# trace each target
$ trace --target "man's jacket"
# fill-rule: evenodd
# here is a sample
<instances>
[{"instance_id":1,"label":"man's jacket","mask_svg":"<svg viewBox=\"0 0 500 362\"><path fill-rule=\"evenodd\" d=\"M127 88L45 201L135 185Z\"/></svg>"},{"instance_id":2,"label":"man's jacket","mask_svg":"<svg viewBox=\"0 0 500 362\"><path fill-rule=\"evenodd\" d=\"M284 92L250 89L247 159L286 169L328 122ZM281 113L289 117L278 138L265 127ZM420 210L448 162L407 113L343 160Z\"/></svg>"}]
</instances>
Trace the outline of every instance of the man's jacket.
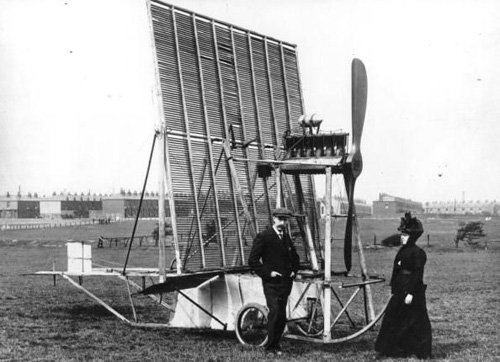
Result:
<instances>
[{"instance_id":1,"label":"man's jacket","mask_svg":"<svg viewBox=\"0 0 500 362\"><path fill-rule=\"evenodd\" d=\"M296 274L299 267L299 257L293 244L287 233L283 233L282 240L272 227L271 227L258 234L254 240L251 252L248 261L248 265L265 281L271 280L271 271L277 271L285 277L289 277L292 272Z\"/></svg>"}]
</instances>

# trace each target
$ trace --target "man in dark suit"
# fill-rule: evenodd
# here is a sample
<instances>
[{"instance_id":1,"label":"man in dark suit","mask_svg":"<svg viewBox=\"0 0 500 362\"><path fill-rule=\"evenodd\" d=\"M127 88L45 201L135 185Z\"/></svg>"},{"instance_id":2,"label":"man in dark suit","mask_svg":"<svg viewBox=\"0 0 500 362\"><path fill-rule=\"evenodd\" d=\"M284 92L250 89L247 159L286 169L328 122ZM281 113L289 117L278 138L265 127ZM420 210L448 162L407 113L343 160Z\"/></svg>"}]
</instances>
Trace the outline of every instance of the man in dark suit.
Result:
<instances>
[{"instance_id":1,"label":"man in dark suit","mask_svg":"<svg viewBox=\"0 0 500 362\"><path fill-rule=\"evenodd\" d=\"M296 276L299 265L299 257L289 236L285 231L287 226L288 218L293 215L287 208L278 208L273 211L273 226L259 233L254 240L251 252L248 261L248 265L262 278L263 288L266 299L267 306L269 310L268 319L268 339L265 347L267 351L275 353L280 353L280 347L279 342L286 324L286 309L288 297L291 291L293 280Z\"/></svg>"}]
</instances>

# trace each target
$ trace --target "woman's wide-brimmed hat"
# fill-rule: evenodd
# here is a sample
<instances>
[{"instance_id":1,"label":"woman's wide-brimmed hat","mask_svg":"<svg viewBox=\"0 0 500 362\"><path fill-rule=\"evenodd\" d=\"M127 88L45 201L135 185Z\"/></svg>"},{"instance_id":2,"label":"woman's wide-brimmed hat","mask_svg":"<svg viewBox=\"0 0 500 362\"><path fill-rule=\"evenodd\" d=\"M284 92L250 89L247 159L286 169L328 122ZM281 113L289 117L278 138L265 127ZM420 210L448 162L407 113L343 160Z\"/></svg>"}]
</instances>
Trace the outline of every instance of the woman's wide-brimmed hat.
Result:
<instances>
[{"instance_id":1,"label":"woman's wide-brimmed hat","mask_svg":"<svg viewBox=\"0 0 500 362\"><path fill-rule=\"evenodd\" d=\"M423 228L422 224L416 217L412 217L411 212L406 212L404 217L401 218L401 222L399 227L398 228L399 231L403 233L407 234L413 237L417 238L421 236L423 232Z\"/></svg>"}]
</instances>

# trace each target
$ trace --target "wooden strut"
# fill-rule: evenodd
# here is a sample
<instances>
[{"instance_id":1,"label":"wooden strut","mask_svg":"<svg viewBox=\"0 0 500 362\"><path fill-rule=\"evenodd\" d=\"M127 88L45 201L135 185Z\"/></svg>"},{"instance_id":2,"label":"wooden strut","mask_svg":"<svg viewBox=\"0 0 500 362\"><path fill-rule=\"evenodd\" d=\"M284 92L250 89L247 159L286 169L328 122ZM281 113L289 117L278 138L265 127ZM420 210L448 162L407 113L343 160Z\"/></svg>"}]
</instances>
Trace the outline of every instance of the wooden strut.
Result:
<instances>
[{"instance_id":1,"label":"wooden strut","mask_svg":"<svg viewBox=\"0 0 500 362\"><path fill-rule=\"evenodd\" d=\"M135 306L133 301L132 294L130 289L130 285L128 281L128 277L125 277L125 282L127 286L128 295L131 306L132 311L135 323L136 322L138 321Z\"/></svg>"},{"instance_id":2,"label":"wooden strut","mask_svg":"<svg viewBox=\"0 0 500 362\"><path fill-rule=\"evenodd\" d=\"M67 280L74 286L78 289L82 291L92 298L100 304L106 309L117 317L121 320L125 322L130 324L131 322L121 314L111 307L106 303L82 286L78 283L76 283L73 279L68 276L64 274L60 275Z\"/></svg>"},{"instance_id":3,"label":"wooden strut","mask_svg":"<svg viewBox=\"0 0 500 362\"><path fill-rule=\"evenodd\" d=\"M264 37L263 41L264 45L265 67L267 77L269 93L269 100L271 115L271 120L274 127L273 127L275 143L277 146L279 143L279 132L275 112L273 92L273 88L269 58L269 54L267 37Z\"/></svg>"},{"instance_id":4,"label":"wooden strut","mask_svg":"<svg viewBox=\"0 0 500 362\"><path fill-rule=\"evenodd\" d=\"M77 283L70 277L63 273L59 274L67 280L74 286L89 296L122 321L133 326L140 327L147 327L158 328L169 327L169 324L145 323L138 323L134 305L132 301L132 295L130 291L130 287L129 283L135 287L140 287L131 281L126 277L120 275L119 278L123 279L127 284L129 295L130 300L132 304L132 308L135 322L132 322L125 317L101 299ZM213 319L219 323L223 326L225 331L227 328L227 323L223 322L201 306L188 296L180 290L177 289L176 291L196 306L201 310L209 315ZM203 285L219 277L217 276L210 279L202 284Z\"/></svg>"},{"instance_id":5,"label":"wooden strut","mask_svg":"<svg viewBox=\"0 0 500 362\"><path fill-rule=\"evenodd\" d=\"M297 218L297 223L299 227L301 234L303 238L303 243L305 248L308 252L309 260L314 271L318 271L319 269L316 254L313 243L312 235L308 223L307 217L306 215L302 221L302 217ZM303 196L300 181L295 178L298 175L294 175L294 178L296 189L297 196L299 200L299 205L297 210L292 196L293 192L287 176L283 178L284 185L284 189L287 193L291 208L293 213L296 214L297 212L301 215L305 214L304 213L303 204ZM279 167L275 169L277 173L281 173Z\"/></svg>"},{"instance_id":6,"label":"wooden strut","mask_svg":"<svg viewBox=\"0 0 500 362\"><path fill-rule=\"evenodd\" d=\"M222 322L221 320L216 317L211 313L204 308L199 304L192 299L180 290L176 290L177 292L193 304L208 315L213 319L223 326L225 331L227 328L227 323Z\"/></svg>"},{"instance_id":7,"label":"wooden strut","mask_svg":"<svg viewBox=\"0 0 500 362\"><path fill-rule=\"evenodd\" d=\"M276 168L275 170L275 174L276 194L276 208L281 208L282 206L282 202L283 194L281 184L281 170L278 168Z\"/></svg>"},{"instance_id":8,"label":"wooden strut","mask_svg":"<svg viewBox=\"0 0 500 362\"><path fill-rule=\"evenodd\" d=\"M337 293L332 287L332 290L331 290L333 294L337 300L342 309L343 307L344 309L344 305ZM346 308L345 313L348 319L351 324L352 327L355 327L355 324L347 310Z\"/></svg>"},{"instance_id":9,"label":"wooden strut","mask_svg":"<svg viewBox=\"0 0 500 362\"><path fill-rule=\"evenodd\" d=\"M209 160L211 183L212 181L214 196L214 202L217 224L217 228L219 235L220 242L219 245L222 263L222 267L226 267L226 260L225 249L223 243L224 242L223 229L221 221L221 217L216 180L216 172L214 168L213 147L211 141L207 143L208 156ZM201 60L199 40L197 35L194 37L196 58L198 71L198 78L200 89L203 118L206 136L210 140L211 140L211 133L210 122L208 118L208 114L206 102L206 94L204 83L202 62ZM194 20L193 27L194 34L197 34L196 22Z\"/></svg>"},{"instance_id":10,"label":"wooden strut","mask_svg":"<svg viewBox=\"0 0 500 362\"><path fill-rule=\"evenodd\" d=\"M167 309L171 311L175 311L175 308L163 301L161 297L159 297L155 296L157 295L151 294L146 295L151 299ZM142 279L143 287L142 287L133 281L128 278L124 276L120 275L119 278L125 281L133 287L140 291L144 290L145 288L145 277L142 277ZM154 283L153 279L151 281Z\"/></svg>"},{"instance_id":11,"label":"wooden strut","mask_svg":"<svg viewBox=\"0 0 500 362\"><path fill-rule=\"evenodd\" d=\"M166 328L171 327L167 324L155 323L141 323L133 322L129 320L105 302L89 291L77 283L70 277L63 273L60 274L60 275L78 289L82 291L97 302L114 315L119 319L124 322L134 327L147 328ZM125 277L119 276L121 278Z\"/></svg>"},{"instance_id":12,"label":"wooden strut","mask_svg":"<svg viewBox=\"0 0 500 362\"><path fill-rule=\"evenodd\" d=\"M356 327L356 325L349 314L348 309L357 295L362 289L364 294L366 291L366 286L370 284L379 283L385 280L381 278L350 284L343 284L339 286L342 289L353 287L357 287L346 303L344 304L333 288L332 284L329 285L331 293L333 293L341 308L334 320L330 324L330 331L334 328L341 316L345 314L352 327ZM308 282L291 311L292 314L299 306L312 284L319 284L317 283L312 283ZM363 332L369 329L367 326L373 326L375 323L381 316L385 310L385 306L380 314L369 321L367 321L367 325L362 330ZM306 337L296 337L288 335L286 336L290 338L310 340ZM330 339L327 343L338 343L339 339ZM292 318L287 321L290 322L304 318ZM340 339L343 341L353 338L355 337L349 337L351 336ZM323 305L326 306L324 299L320 294L319 299L323 300ZM357 332L356 337L362 333ZM324 338L320 340L320 341L324 342ZM316 337L314 341L318 341ZM322 287L325 287L324 282Z\"/></svg>"},{"instance_id":13,"label":"wooden strut","mask_svg":"<svg viewBox=\"0 0 500 362\"><path fill-rule=\"evenodd\" d=\"M324 319L323 342L331 342L331 326L330 322L331 318L331 288L330 284L331 280L331 213L332 187L332 169L328 165L325 170L326 177L325 194L325 204L326 210L325 224L324 261L324 278L325 284L323 288L324 296L323 313Z\"/></svg>"},{"instance_id":14,"label":"wooden strut","mask_svg":"<svg viewBox=\"0 0 500 362\"><path fill-rule=\"evenodd\" d=\"M193 238L189 237L188 240L184 258L184 265L186 265L193 255L197 254L197 249L191 254L192 242L194 239L194 235ZM206 194L204 199L203 204L201 211L201 214L203 214L205 210L208 200L212 191L213 184L211 183ZM217 174L219 167L224 151L221 151L217 163L215 167L215 174ZM203 247L208 245L211 241L213 239L218 235L214 234L208 239L203 241ZM203 173L200 183L199 189L201 190L204 178L204 174ZM191 235L192 229L191 227L188 235ZM223 226L223 230L228 226ZM193 226L194 218L191 223ZM207 164L205 161L205 166ZM204 167L204 171L205 169L207 167Z\"/></svg>"},{"instance_id":15,"label":"wooden strut","mask_svg":"<svg viewBox=\"0 0 500 362\"><path fill-rule=\"evenodd\" d=\"M221 66L219 56L218 47L219 49L216 31L215 22L213 21L211 22L212 28L212 38L214 45L214 56L216 63L217 76L218 84L220 91L220 108L222 117L223 125L224 136L227 140L229 137L229 127L227 119L226 109L225 104L225 95L224 84L222 78ZM234 215L238 237L240 256L243 265L245 258L244 251L243 238L239 216L237 198L235 194L234 189L233 183L230 183L230 192L232 196ZM227 169L227 176L231 179L231 171ZM233 259L231 266L235 266L236 259Z\"/></svg>"},{"instance_id":16,"label":"wooden strut","mask_svg":"<svg viewBox=\"0 0 500 362\"><path fill-rule=\"evenodd\" d=\"M198 231L198 236L202 259L202 267L205 268L205 255L203 245L201 219L197 193L193 165L193 156L189 118L186 99L185 88L183 78L183 71L180 53L179 39L178 34L176 18L174 9L172 9L172 20L174 36L174 42L176 58L177 74L179 83L181 100L183 120L186 133L186 138L188 162L190 180L191 190L195 207L196 223Z\"/></svg>"},{"instance_id":17,"label":"wooden strut","mask_svg":"<svg viewBox=\"0 0 500 362\"><path fill-rule=\"evenodd\" d=\"M362 288L360 287L358 287L353 293L346 303L339 312L335 319L334 320L331 324L331 326L334 326L340 318L342 315L347 309L354 299L355 297Z\"/></svg>"},{"instance_id":18,"label":"wooden strut","mask_svg":"<svg viewBox=\"0 0 500 362\"><path fill-rule=\"evenodd\" d=\"M188 234L188 239L185 252L184 263L182 264L186 265L188 260L188 256L190 253L191 249L196 233L192 234L194 224L196 219L192 217ZM208 161L205 159L204 165L202 170L198 188L198 192L197 195L201 195L203 184L205 177L205 172L207 167ZM200 251L202 251L201 257L202 261L202 267L205 268L206 264L203 246L204 242L200 247ZM207 201L210 193L210 187L209 191L205 197L205 200L200 213L203 214L205 207Z\"/></svg>"},{"instance_id":19,"label":"wooden strut","mask_svg":"<svg viewBox=\"0 0 500 362\"><path fill-rule=\"evenodd\" d=\"M149 0L152 2L162 7L170 8L173 11L177 11L186 14L194 15L197 18L208 23L214 19L204 15L182 7L176 6L175 7L160 0ZM247 33L251 36L256 38L261 39L265 37L265 35L259 33L249 29L222 21L220 20L216 20L217 24L227 28L233 28L242 33ZM295 49L296 45L288 42L284 42L272 37L266 36L266 38L276 43L281 43L287 47L291 49Z\"/></svg>"},{"instance_id":20,"label":"wooden strut","mask_svg":"<svg viewBox=\"0 0 500 362\"><path fill-rule=\"evenodd\" d=\"M283 77L285 88L284 88L286 97L287 109L287 117L288 115L290 129L292 129L294 125L294 122L291 118L291 114L289 98L289 94L286 71L286 63L284 51L284 43L279 41L280 49L280 53L281 61L283 72ZM302 114L306 114L304 99L301 80L300 75L300 70L298 60L298 51L294 48L296 56L296 69L297 79L299 84L300 96L300 103ZM314 202L313 213L313 220L315 224L316 230L320 230L319 220L320 212L318 203ZM309 184L312 190L313 195L316 195L316 186L314 181L311 176L309 179ZM320 256L322 256L322 250L320 250Z\"/></svg>"},{"instance_id":21,"label":"wooden strut","mask_svg":"<svg viewBox=\"0 0 500 362\"><path fill-rule=\"evenodd\" d=\"M238 68L238 59L236 53L233 28L231 25L230 29L231 39L231 48L233 57L234 65L234 73L235 79L238 98L238 107L241 120L241 127L243 140L247 140L247 135L246 122L243 110L242 96L241 91L240 76ZM247 162L245 165L245 173L247 182L249 189L249 195L254 225L255 225L255 232L258 233L259 231L259 226L256 218L257 213L255 201L253 193L254 192L252 183L251 182L249 165ZM248 158L249 154L248 151L248 147L243 147L242 151L245 158Z\"/></svg>"},{"instance_id":22,"label":"wooden strut","mask_svg":"<svg viewBox=\"0 0 500 362\"><path fill-rule=\"evenodd\" d=\"M179 289L176 289L177 292L197 307L223 326L224 330L227 330L227 323L222 322L221 320L216 317L211 313L204 308L188 296ZM207 280L198 286L197 288L200 288L206 285L219 278L219 276L217 275Z\"/></svg>"},{"instance_id":23,"label":"wooden strut","mask_svg":"<svg viewBox=\"0 0 500 362\"><path fill-rule=\"evenodd\" d=\"M160 142L160 150L158 160L160 164L158 183L159 188L158 209L158 216L159 236L158 241L159 253L158 257L159 281L162 282L166 279L165 260L165 193L165 183L168 178L165 173L165 169L168 165L168 160L166 160L166 127L165 116L163 106L163 97L160 78L160 72L158 58L158 52L156 47L152 11L152 6L150 1L146 3L147 7L149 32L154 68L155 81L153 91L154 95L153 100L157 113L156 117L158 137ZM169 208L174 211L171 215L172 219L172 230L174 234L174 245L176 252L176 258L178 257L177 250L177 230L175 220L175 207L170 199ZM180 273L180 260L178 263L178 273Z\"/></svg>"},{"instance_id":24,"label":"wooden strut","mask_svg":"<svg viewBox=\"0 0 500 362\"><path fill-rule=\"evenodd\" d=\"M368 278L368 274L366 264L366 260L364 254L363 247L359 233L357 219L355 216L353 219L354 233L357 241L359 253L360 263L363 281L364 281ZM371 290L370 283L366 283L363 288L364 293L365 297L364 299L365 303L365 309L367 320L371 321L375 319L375 312L373 303L373 299Z\"/></svg>"},{"instance_id":25,"label":"wooden strut","mask_svg":"<svg viewBox=\"0 0 500 362\"><path fill-rule=\"evenodd\" d=\"M261 118L259 110L259 102L257 94L257 84L255 74L255 69L253 56L252 39L250 33L247 33L247 37L249 61L251 76L251 81L253 93L253 101L255 109L255 113L257 126L259 155L261 159L265 159L265 151L263 143L262 127L261 122ZM268 210L269 219L269 223L272 224L272 213L268 187L267 179L265 176L262 180L264 188L264 192L266 199L266 203Z\"/></svg>"},{"instance_id":26,"label":"wooden strut","mask_svg":"<svg viewBox=\"0 0 500 362\"><path fill-rule=\"evenodd\" d=\"M299 199L299 213L305 215L302 228L306 238L308 251L309 251L309 255L313 271L318 271L319 267L318 263L315 249L311 229L309 223L308 217L304 209L305 204L305 200L301 183L299 175L294 175L294 181L297 195ZM289 189L291 187L288 185Z\"/></svg>"},{"instance_id":27,"label":"wooden strut","mask_svg":"<svg viewBox=\"0 0 500 362\"><path fill-rule=\"evenodd\" d=\"M182 268L180 257L180 252L177 229L174 199L172 192L172 181L170 175L170 161L168 155L168 146L166 129L162 127L160 135L161 145L159 159L160 164L159 181L159 204L158 215L159 237L159 241L158 245L159 249L158 262L159 271L160 275L159 280L160 283L166 281L166 272L165 261L166 253L165 249L166 245L165 224L165 198L166 190L168 193L168 203L171 219L171 223L174 245L174 249L176 264L177 274L181 274Z\"/></svg>"},{"instance_id":28,"label":"wooden strut","mask_svg":"<svg viewBox=\"0 0 500 362\"><path fill-rule=\"evenodd\" d=\"M235 188L240 200L244 213L244 215L248 223L250 232L253 239L256 235L256 229L254 224L254 220L248 209L243 193L242 189L235 166L233 160L229 143L227 139L223 144L224 149L226 158Z\"/></svg>"},{"instance_id":29,"label":"wooden strut","mask_svg":"<svg viewBox=\"0 0 500 362\"><path fill-rule=\"evenodd\" d=\"M348 336L335 339L331 339L326 342L322 339L312 337L308 337L290 334L285 335L286 339L287 338L306 341L318 343L332 343L330 344L342 343L356 338L371 329L375 325L385 312L389 301L390 297L389 298L380 312L375 317L371 322L355 333Z\"/></svg>"}]
</instances>

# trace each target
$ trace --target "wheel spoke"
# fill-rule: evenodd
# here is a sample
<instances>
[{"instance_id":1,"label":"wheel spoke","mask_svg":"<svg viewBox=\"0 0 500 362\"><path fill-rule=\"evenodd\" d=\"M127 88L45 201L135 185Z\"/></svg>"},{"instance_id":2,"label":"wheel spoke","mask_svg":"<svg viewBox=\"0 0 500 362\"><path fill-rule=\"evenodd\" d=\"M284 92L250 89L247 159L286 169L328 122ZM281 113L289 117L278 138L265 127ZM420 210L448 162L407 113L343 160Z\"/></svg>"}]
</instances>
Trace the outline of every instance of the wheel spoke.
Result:
<instances>
[{"instance_id":1,"label":"wheel spoke","mask_svg":"<svg viewBox=\"0 0 500 362\"><path fill-rule=\"evenodd\" d=\"M267 311L263 306L256 304L250 304L243 307L238 313L236 320L236 333L239 340L242 344L253 345L263 345L267 339Z\"/></svg>"}]
</instances>

